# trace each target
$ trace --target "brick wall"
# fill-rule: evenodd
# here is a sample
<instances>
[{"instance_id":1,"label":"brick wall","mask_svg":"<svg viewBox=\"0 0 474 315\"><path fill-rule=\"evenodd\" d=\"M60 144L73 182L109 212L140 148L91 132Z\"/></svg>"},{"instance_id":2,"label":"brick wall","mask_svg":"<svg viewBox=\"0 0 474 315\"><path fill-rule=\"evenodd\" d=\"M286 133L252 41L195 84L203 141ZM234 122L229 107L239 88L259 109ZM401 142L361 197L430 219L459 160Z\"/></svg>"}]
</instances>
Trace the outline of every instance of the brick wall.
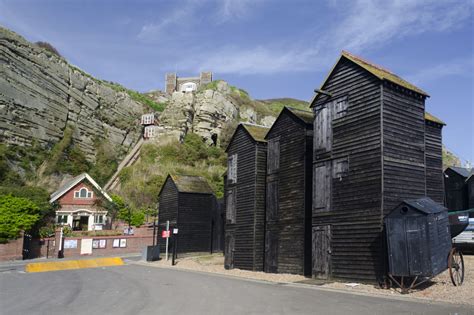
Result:
<instances>
[{"instance_id":1,"label":"brick wall","mask_svg":"<svg viewBox=\"0 0 474 315\"><path fill-rule=\"evenodd\" d=\"M23 236L21 236L21 237L15 240L9 241L8 243L4 244L0 244L0 261L16 260L20 259L21 260L22 259L23 243Z\"/></svg>"},{"instance_id":2,"label":"brick wall","mask_svg":"<svg viewBox=\"0 0 474 315\"><path fill-rule=\"evenodd\" d=\"M77 248L64 249L64 258L71 258L85 256L109 256L135 253L140 254L146 246L153 245L153 227L144 227L134 229L135 235L101 236L94 237L92 236L66 237L64 241L71 240L77 240ZM59 229L55 237L43 239L32 239L30 248L31 258L38 258L42 257L57 258L59 247L55 245L59 243ZM15 260L21 260L23 249L23 235L21 237L6 244L0 244L0 261ZM106 248L92 248L92 255L81 255L80 252L83 239L102 240L106 240ZM114 239L126 239L126 247L113 247Z\"/></svg>"},{"instance_id":3,"label":"brick wall","mask_svg":"<svg viewBox=\"0 0 474 315\"><path fill-rule=\"evenodd\" d=\"M77 248L64 248L64 257L68 258L84 256L106 256L119 255L133 253L141 253L144 248L145 247L153 244L152 236L125 236L120 236L94 237L69 237L65 238L65 244L67 241L76 240L77 242ZM106 246L105 248L92 248L92 254L88 255L81 255L81 248L83 239L101 240L105 240ZM120 240L118 241L126 239L126 247L114 247L114 240Z\"/></svg>"}]
</instances>

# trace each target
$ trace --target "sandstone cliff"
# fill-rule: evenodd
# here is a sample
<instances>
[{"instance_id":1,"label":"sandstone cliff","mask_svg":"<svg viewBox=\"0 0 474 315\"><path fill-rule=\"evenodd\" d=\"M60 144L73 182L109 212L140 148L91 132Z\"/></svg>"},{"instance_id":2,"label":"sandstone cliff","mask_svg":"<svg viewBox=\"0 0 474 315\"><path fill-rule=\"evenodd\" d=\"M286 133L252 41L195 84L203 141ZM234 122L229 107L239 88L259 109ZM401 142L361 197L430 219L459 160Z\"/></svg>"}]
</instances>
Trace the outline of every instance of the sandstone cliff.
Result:
<instances>
[{"instance_id":1,"label":"sandstone cliff","mask_svg":"<svg viewBox=\"0 0 474 315\"><path fill-rule=\"evenodd\" d=\"M95 139L105 139L114 147L120 147L127 151L140 137L139 117L146 109L144 105L131 99L127 93L113 88L114 86L93 78L58 56L27 41L19 35L0 27L0 142L25 146L30 146L34 140L44 146L51 146L62 139L67 125L74 125L73 141L85 154L88 160L94 161L96 152L94 145Z\"/></svg>"}]
</instances>

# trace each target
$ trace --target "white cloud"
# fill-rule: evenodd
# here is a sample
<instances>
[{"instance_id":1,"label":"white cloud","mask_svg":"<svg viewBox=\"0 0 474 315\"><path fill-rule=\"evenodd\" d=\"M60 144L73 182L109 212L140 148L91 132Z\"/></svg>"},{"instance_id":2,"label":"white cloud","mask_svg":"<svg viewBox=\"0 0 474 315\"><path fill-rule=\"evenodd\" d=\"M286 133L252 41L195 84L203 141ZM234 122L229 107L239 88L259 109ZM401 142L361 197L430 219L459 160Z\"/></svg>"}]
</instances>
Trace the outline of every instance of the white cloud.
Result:
<instances>
[{"instance_id":1,"label":"white cloud","mask_svg":"<svg viewBox=\"0 0 474 315\"><path fill-rule=\"evenodd\" d=\"M442 1L438 0L398 1L361 0L354 3L344 18L336 27L331 37L336 46L355 51L369 49L377 45L386 43L392 40L420 34L427 32L444 31L457 27L470 17L472 13L470 1Z\"/></svg>"},{"instance_id":2,"label":"white cloud","mask_svg":"<svg viewBox=\"0 0 474 315\"><path fill-rule=\"evenodd\" d=\"M463 76L470 77L474 69L474 61L472 57L465 59L459 59L453 60L449 62L436 65L430 68L426 68L421 70L417 72L406 76L407 80L416 84L425 84L429 82L435 81L449 76Z\"/></svg>"},{"instance_id":3,"label":"white cloud","mask_svg":"<svg viewBox=\"0 0 474 315\"><path fill-rule=\"evenodd\" d=\"M170 12L164 14L164 18L157 22L149 23L143 26L138 34L138 38L143 39L162 39L167 36L174 35L171 29L176 29L181 28L185 26L189 26L193 24L196 17L195 12L200 5L204 3L203 1L192 0L188 0L177 4L177 8Z\"/></svg>"},{"instance_id":4,"label":"white cloud","mask_svg":"<svg viewBox=\"0 0 474 315\"><path fill-rule=\"evenodd\" d=\"M218 73L234 73L243 74L254 73L267 74L281 72L304 71L313 71L318 66L329 63L344 49L352 52L359 53L383 46L395 40L430 32L440 32L457 28L470 19L472 13L470 0L464 2L451 0L445 1L436 0L406 1L399 0L387 1L379 0L339 1L331 0L330 6L333 10L344 8L343 13L335 12L335 18L332 25L327 25L326 34L318 34L313 38L307 38L299 43L293 39L289 42L271 42L255 48L237 47L227 47L217 48L210 55L208 51L195 54L192 59L178 63L187 70L211 69ZM235 12L240 11L234 8Z\"/></svg>"},{"instance_id":5,"label":"white cloud","mask_svg":"<svg viewBox=\"0 0 474 315\"><path fill-rule=\"evenodd\" d=\"M217 18L218 22L225 22L234 19L239 19L249 15L257 6L261 4L265 0L218 0L217 4L219 7L217 11Z\"/></svg>"}]
</instances>

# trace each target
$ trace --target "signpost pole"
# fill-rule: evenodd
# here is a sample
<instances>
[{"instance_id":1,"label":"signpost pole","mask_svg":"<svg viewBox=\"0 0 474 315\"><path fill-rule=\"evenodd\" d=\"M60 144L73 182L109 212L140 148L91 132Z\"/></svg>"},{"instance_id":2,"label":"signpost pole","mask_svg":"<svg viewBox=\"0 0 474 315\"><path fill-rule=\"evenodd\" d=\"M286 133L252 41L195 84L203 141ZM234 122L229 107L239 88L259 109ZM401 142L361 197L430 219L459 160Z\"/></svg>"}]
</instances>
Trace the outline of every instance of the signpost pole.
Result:
<instances>
[{"instance_id":1,"label":"signpost pole","mask_svg":"<svg viewBox=\"0 0 474 315\"><path fill-rule=\"evenodd\" d=\"M168 253L169 237L169 221L167 221L166 226L166 230L168 234L168 237L166 237L166 261L168 261Z\"/></svg>"}]
</instances>

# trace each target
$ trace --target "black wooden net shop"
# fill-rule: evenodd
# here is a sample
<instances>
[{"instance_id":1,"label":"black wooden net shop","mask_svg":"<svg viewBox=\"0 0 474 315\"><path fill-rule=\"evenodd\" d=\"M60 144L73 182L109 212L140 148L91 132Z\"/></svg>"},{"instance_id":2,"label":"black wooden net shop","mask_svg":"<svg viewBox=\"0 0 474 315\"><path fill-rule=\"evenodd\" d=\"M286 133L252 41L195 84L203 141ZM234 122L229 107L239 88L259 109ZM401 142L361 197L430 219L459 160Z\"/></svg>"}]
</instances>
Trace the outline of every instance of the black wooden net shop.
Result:
<instances>
[{"instance_id":1,"label":"black wooden net shop","mask_svg":"<svg viewBox=\"0 0 474 315\"><path fill-rule=\"evenodd\" d=\"M424 278L430 278L435 276L444 271L448 268L448 257L452 248L451 243L451 235L449 227L448 212L446 208L438 204L429 198L421 198L416 200L408 200L403 202L385 217L385 223L388 249L389 271L389 275L397 284L403 288L409 286L413 287L423 282Z\"/></svg>"},{"instance_id":2,"label":"black wooden net shop","mask_svg":"<svg viewBox=\"0 0 474 315\"><path fill-rule=\"evenodd\" d=\"M257 271L263 271L264 265L265 207L265 183L267 146L265 137L269 129L262 126L247 124L239 124L231 139L226 151L228 155L228 167L226 177L226 208L225 267Z\"/></svg>"},{"instance_id":3,"label":"black wooden net shop","mask_svg":"<svg viewBox=\"0 0 474 315\"><path fill-rule=\"evenodd\" d=\"M446 201L446 207L451 211L456 211L474 208L474 205L470 204L469 199L469 187L468 180L474 173L474 169L469 168L457 167L448 167L444 172L444 178ZM471 192L471 199L472 197L472 190Z\"/></svg>"},{"instance_id":4,"label":"black wooden net shop","mask_svg":"<svg viewBox=\"0 0 474 315\"><path fill-rule=\"evenodd\" d=\"M385 69L346 52L343 52L311 102L314 113L313 180L313 207L312 212L313 236L313 276L320 278L337 278L367 281L383 281L387 272L385 243L383 239L383 217L404 200L420 198L429 194L435 196L443 185L440 166L441 154L441 124L436 125L439 131L434 137L425 132L426 121L435 120L425 112L425 101L429 94ZM428 173L433 172L428 181L426 157L430 160L431 168ZM426 147L425 140L429 138L430 148Z\"/></svg>"},{"instance_id":5,"label":"black wooden net shop","mask_svg":"<svg viewBox=\"0 0 474 315\"><path fill-rule=\"evenodd\" d=\"M445 123L439 119L427 112L425 112L425 153L426 161L425 159L426 169L426 195L439 204L444 204L444 187L443 172L442 149L442 129L445 125Z\"/></svg>"},{"instance_id":6,"label":"black wooden net shop","mask_svg":"<svg viewBox=\"0 0 474 315\"><path fill-rule=\"evenodd\" d=\"M159 223L158 230L160 242L160 249L161 253L165 253L165 239L161 238L162 232L166 230L166 224L169 220L171 233L174 228L178 228L178 242L177 253L200 252L209 252L213 246L212 241L213 236L220 230L218 221L212 224L212 218L216 216L216 199L210 186L204 178L196 176L174 175L168 175L163 185L159 194Z\"/></svg>"},{"instance_id":7,"label":"black wooden net shop","mask_svg":"<svg viewBox=\"0 0 474 315\"><path fill-rule=\"evenodd\" d=\"M307 275L311 276L311 209L312 175L313 115L312 111L306 111L285 107L272 126L266 137L267 143L267 181L266 204L265 261L265 272L289 273Z\"/></svg>"}]
</instances>

